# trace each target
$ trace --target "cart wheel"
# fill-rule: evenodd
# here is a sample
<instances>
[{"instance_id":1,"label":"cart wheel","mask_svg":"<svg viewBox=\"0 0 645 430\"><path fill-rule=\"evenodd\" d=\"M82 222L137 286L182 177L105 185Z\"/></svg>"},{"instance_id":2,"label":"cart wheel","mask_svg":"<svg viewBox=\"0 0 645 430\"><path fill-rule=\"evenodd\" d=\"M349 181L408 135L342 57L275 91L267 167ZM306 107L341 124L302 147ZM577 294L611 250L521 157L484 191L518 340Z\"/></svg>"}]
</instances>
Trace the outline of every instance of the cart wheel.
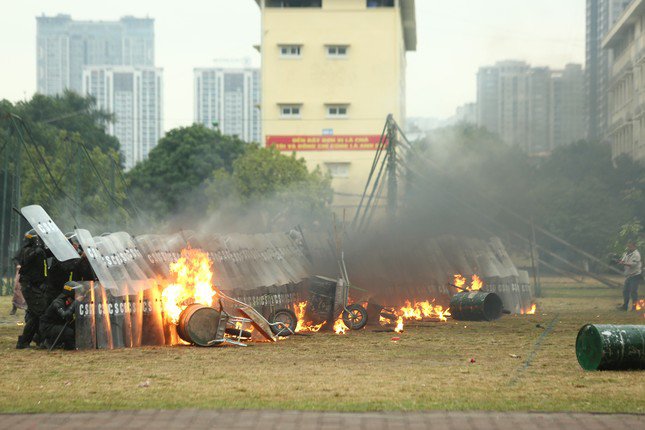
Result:
<instances>
[{"instance_id":1,"label":"cart wheel","mask_svg":"<svg viewBox=\"0 0 645 430\"><path fill-rule=\"evenodd\" d=\"M238 336L242 339L249 339L252 337L252 333L250 331L237 329L232 327L228 327L225 329L225 333L230 336L235 337L237 338Z\"/></svg>"},{"instance_id":2,"label":"cart wheel","mask_svg":"<svg viewBox=\"0 0 645 430\"><path fill-rule=\"evenodd\" d=\"M343 311L342 316L343 321L347 327L351 330L359 330L364 327L367 323L368 319L368 315L366 309L362 306L358 304L351 304Z\"/></svg>"},{"instance_id":3,"label":"cart wheel","mask_svg":"<svg viewBox=\"0 0 645 430\"><path fill-rule=\"evenodd\" d=\"M290 336L295 329L297 324L297 318L294 312L288 309L279 309L272 313L268 321L272 324L271 327L272 332L277 336Z\"/></svg>"}]
</instances>

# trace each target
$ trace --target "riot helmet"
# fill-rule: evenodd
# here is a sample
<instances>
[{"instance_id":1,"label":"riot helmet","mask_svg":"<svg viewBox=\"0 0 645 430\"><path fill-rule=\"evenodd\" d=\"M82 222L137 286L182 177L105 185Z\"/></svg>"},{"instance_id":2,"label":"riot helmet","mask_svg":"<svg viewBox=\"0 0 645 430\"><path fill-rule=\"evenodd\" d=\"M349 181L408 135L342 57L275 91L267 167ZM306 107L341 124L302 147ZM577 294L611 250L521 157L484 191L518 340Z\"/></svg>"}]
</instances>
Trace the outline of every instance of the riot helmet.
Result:
<instances>
[{"instance_id":1,"label":"riot helmet","mask_svg":"<svg viewBox=\"0 0 645 430\"><path fill-rule=\"evenodd\" d=\"M68 281L70 282L66 282L63 288L62 293L63 294L67 297L69 297L73 298L75 295L76 288L77 289L81 288L81 285L79 283L72 281Z\"/></svg>"}]
</instances>

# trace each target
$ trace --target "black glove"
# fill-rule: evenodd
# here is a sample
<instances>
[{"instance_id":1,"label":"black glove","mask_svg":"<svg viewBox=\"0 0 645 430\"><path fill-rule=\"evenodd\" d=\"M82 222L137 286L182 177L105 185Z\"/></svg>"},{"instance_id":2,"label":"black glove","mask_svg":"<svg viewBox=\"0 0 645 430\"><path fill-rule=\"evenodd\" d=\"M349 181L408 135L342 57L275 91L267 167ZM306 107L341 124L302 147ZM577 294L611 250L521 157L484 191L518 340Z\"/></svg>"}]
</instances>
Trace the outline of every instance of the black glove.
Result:
<instances>
[{"instance_id":1,"label":"black glove","mask_svg":"<svg viewBox=\"0 0 645 430\"><path fill-rule=\"evenodd\" d=\"M75 315L74 309L75 308L71 307L69 308L63 312L63 318L68 322L72 321L73 320Z\"/></svg>"}]
</instances>

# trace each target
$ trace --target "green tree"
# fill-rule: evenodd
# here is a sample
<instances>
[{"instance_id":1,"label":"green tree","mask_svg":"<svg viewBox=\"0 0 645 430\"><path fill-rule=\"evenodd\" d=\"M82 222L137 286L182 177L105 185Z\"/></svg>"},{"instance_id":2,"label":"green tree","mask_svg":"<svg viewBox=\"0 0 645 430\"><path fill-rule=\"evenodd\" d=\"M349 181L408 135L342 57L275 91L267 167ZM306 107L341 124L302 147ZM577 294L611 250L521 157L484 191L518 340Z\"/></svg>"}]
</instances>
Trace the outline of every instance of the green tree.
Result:
<instances>
[{"instance_id":1,"label":"green tree","mask_svg":"<svg viewBox=\"0 0 645 430\"><path fill-rule=\"evenodd\" d=\"M244 217L259 230L286 229L298 224L328 223L331 215L329 207L333 194L330 185L330 179L326 177L317 169L312 172L308 171L304 159L297 159L294 154L287 156L272 148L250 147L245 154L234 162L232 172L216 171L211 178L206 189L206 194L210 203L210 208L240 217Z\"/></svg>"},{"instance_id":2,"label":"green tree","mask_svg":"<svg viewBox=\"0 0 645 430\"><path fill-rule=\"evenodd\" d=\"M139 203L157 219L162 219L170 215L188 211L196 214L205 211L208 206L203 197L205 181L212 176L213 172L220 169L230 173L233 168L233 162L242 154L249 145L239 139L223 135L202 125L193 125L172 130L165 135L150 153L148 159L134 167L127 175L132 187L132 192Z\"/></svg>"},{"instance_id":3,"label":"green tree","mask_svg":"<svg viewBox=\"0 0 645 430\"><path fill-rule=\"evenodd\" d=\"M124 208L125 196L124 182L118 180L110 181L111 176L117 177L120 173L119 144L117 139L105 133L105 123L111 119L109 115L97 110L91 98L84 98L74 93L68 92L60 96L35 95L31 100L13 104L5 100L0 101L0 150L8 162L9 179L20 179L21 199L17 206L38 204L44 207L62 228L70 229L74 226L104 228L127 221L131 210ZM17 177L16 154L20 154L20 178Z\"/></svg>"}]
</instances>

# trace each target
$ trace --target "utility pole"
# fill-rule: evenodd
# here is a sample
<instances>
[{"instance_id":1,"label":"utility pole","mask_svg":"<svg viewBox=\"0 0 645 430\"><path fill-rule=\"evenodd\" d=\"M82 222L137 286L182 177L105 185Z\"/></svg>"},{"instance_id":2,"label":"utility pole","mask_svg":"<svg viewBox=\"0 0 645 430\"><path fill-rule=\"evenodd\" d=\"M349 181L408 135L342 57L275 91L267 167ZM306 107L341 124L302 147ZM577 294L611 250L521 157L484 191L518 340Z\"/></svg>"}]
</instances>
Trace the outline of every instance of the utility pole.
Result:
<instances>
[{"instance_id":1,"label":"utility pole","mask_svg":"<svg viewBox=\"0 0 645 430\"><path fill-rule=\"evenodd\" d=\"M530 249L532 266L533 270L534 284L534 288L536 297L541 297L541 287L539 265L539 256L536 241L535 230L533 220L531 217L531 230Z\"/></svg>"},{"instance_id":2,"label":"utility pole","mask_svg":"<svg viewBox=\"0 0 645 430\"><path fill-rule=\"evenodd\" d=\"M388 158L387 163L388 184L387 207L387 214L390 221L394 221L397 212L398 194L397 163L397 130L391 113L388 117L387 133L388 141L387 154Z\"/></svg>"},{"instance_id":3,"label":"utility pole","mask_svg":"<svg viewBox=\"0 0 645 430\"><path fill-rule=\"evenodd\" d=\"M76 218L80 217L80 205L81 201L80 184L80 179L82 170L81 167L81 159L82 161L80 143L77 142L76 146L75 161L76 166L75 183L75 201L80 204L75 205Z\"/></svg>"},{"instance_id":4,"label":"utility pole","mask_svg":"<svg viewBox=\"0 0 645 430\"><path fill-rule=\"evenodd\" d=\"M4 276L6 270L10 267L7 263L8 259L4 252L8 250L8 246L5 248L5 241L8 231L8 221L11 215L8 216L8 210L7 205L8 193L7 195L9 176L8 178L9 160L9 154L11 153L10 136L5 136L8 140L5 144L2 155L3 184L2 187L2 200L0 224L0 276Z\"/></svg>"},{"instance_id":5,"label":"utility pole","mask_svg":"<svg viewBox=\"0 0 645 430\"><path fill-rule=\"evenodd\" d=\"M115 220L116 216L115 211L116 209L114 201L115 199L115 163L112 161L110 171L110 192L111 196L109 200L110 202L110 221L109 223L111 232L115 229ZM111 158L110 156L110 160L113 161Z\"/></svg>"}]
</instances>

